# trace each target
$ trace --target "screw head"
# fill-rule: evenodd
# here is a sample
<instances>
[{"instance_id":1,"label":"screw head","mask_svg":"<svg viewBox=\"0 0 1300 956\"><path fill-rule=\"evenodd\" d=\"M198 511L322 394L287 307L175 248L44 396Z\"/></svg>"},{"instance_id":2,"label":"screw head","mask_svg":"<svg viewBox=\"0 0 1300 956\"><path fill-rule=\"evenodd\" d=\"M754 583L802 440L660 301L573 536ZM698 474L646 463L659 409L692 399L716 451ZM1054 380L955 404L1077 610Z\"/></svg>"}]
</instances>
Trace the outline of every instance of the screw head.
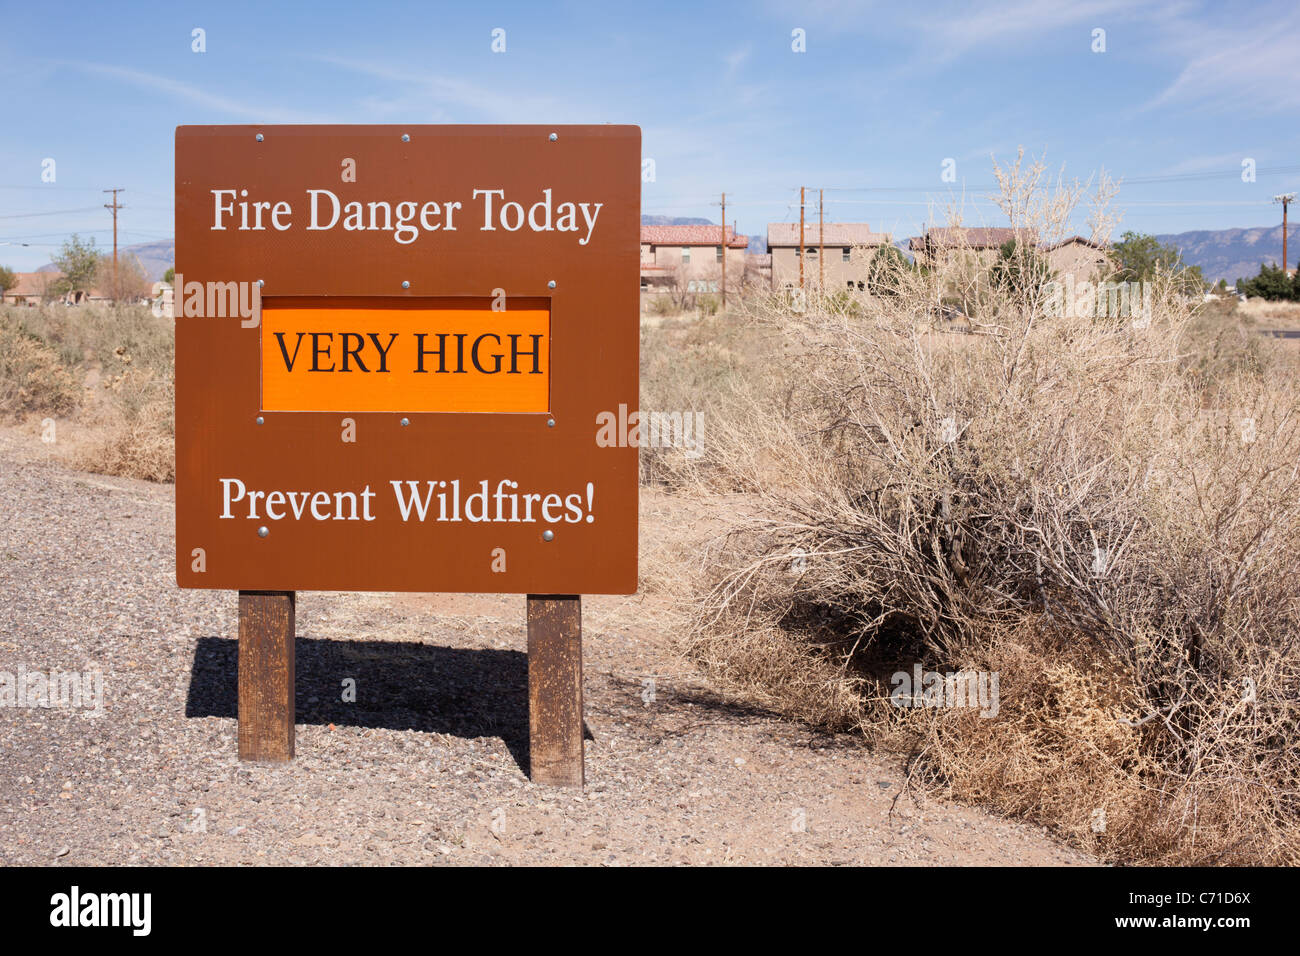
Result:
<instances>
[{"instance_id":1,"label":"screw head","mask_svg":"<svg viewBox=\"0 0 1300 956\"><path fill-rule=\"evenodd\" d=\"M258 536L262 538L266 538L269 534L269 527L264 526L259 527L257 532Z\"/></svg>"},{"instance_id":2,"label":"screw head","mask_svg":"<svg viewBox=\"0 0 1300 956\"><path fill-rule=\"evenodd\" d=\"M556 142L558 139L558 134L553 132L549 136L549 142Z\"/></svg>"},{"instance_id":3,"label":"screw head","mask_svg":"<svg viewBox=\"0 0 1300 956\"><path fill-rule=\"evenodd\" d=\"M555 289L557 286L556 280L548 280L548 289Z\"/></svg>"},{"instance_id":4,"label":"screw head","mask_svg":"<svg viewBox=\"0 0 1300 956\"><path fill-rule=\"evenodd\" d=\"M548 418L547 422L547 426L553 428L555 427L555 420L552 418Z\"/></svg>"},{"instance_id":5,"label":"screw head","mask_svg":"<svg viewBox=\"0 0 1300 956\"><path fill-rule=\"evenodd\" d=\"M401 142L410 142L410 138L409 134L404 133L401 137Z\"/></svg>"},{"instance_id":6,"label":"screw head","mask_svg":"<svg viewBox=\"0 0 1300 956\"><path fill-rule=\"evenodd\" d=\"M257 281L257 285L259 288L264 287L264 280L262 279L258 279Z\"/></svg>"},{"instance_id":7,"label":"screw head","mask_svg":"<svg viewBox=\"0 0 1300 956\"><path fill-rule=\"evenodd\" d=\"M264 137L262 133L257 133L255 137L256 142L264 142Z\"/></svg>"},{"instance_id":8,"label":"screw head","mask_svg":"<svg viewBox=\"0 0 1300 956\"><path fill-rule=\"evenodd\" d=\"M260 426L264 424L264 417L259 415L256 419L256 424Z\"/></svg>"},{"instance_id":9,"label":"screw head","mask_svg":"<svg viewBox=\"0 0 1300 956\"><path fill-rule=\"evenodd\" d=\"M401 284L403 289L410 289L410 284L409 280L403 280Z\"/></svg>"},{"instance_id":10,"label":"screw head","mask_svg":"<svg viewBox=\"0 0 1300 956\"><path fill-rule=\"evenodd\" d=\"M548 529L543 532L543 540L548 542L553 540L554 536L554 532Z\"/></svg>"},{"instance_id":11,"label":"screw head","mask_svg":"<svg viewBox=\"0 0 1300 956\"><path fill-rule=\"evenodd\" d=\"M410 425L410 421L409 418L404 417L400 420L400 424L402 427L406 427Z\"/></svg>"}]
</instances>

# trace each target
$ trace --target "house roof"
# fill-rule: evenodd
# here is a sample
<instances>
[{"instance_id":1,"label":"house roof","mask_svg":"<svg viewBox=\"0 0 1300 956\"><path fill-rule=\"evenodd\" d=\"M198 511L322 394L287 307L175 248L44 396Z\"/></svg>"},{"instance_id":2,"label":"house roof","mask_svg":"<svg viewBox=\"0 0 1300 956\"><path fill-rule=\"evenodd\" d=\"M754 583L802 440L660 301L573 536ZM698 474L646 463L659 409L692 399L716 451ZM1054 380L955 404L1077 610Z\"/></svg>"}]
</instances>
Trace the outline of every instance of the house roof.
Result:
<instances>
[{"instance_id":1,"label":"house roof","mask_svg":"<svg viewBox=\"0 0 1300 956\"><path fill-rule=\"evenodd\" d=\"M11 289L4 293L5 298L16 297L39 297L45 294L48 286L52 285L63 276L62 272L51 270L26 273L14 273L18 280L17 284ZM96 285L84 291L87 298L92 299L107 299L109 294L100 287Z\"/></svg>"},{"instance_id":2,"label":"house roof","mask_svg":"<svg viewBox=\"0 0 1300 956\"><path fill-rule=\"evenodd\" d=\"M718 246L720 238L719 231L721 227L714 225L672 225L652 226L642 225L640 241L645 244L658 245L693 246ZM726 227L727 243L728 248L748 248L748 238L744 236L737 236L731 226Z\"/></svg>"},{"instance_id":3,"label":"house roof","mask_svg":"<svg viewBox=\"0 0 1300 956\"><path fill-rule=\"evenodd\" d=\"M42 294L47 283L52 283L61 276L59 272L41 272L15 273L18 283L4 294L8 296L38 296Z\"/></svg>"},{"instance_id":4,"label":"house roof","mask_svg":"<svg viewBox=\"0 0 1300 956\"><path fill-rule=\"evenodd\" d=\"M884 245L890 242L890 235L883 233L873 233L868 223L826 223L824 240L820 239L818 225L805 223L803 233L803 246L813 246L821 244L832 246ZM799 223L769 223L767 237L769 247L796 247L800 246Z\"/></svg>"},{"instance_id":5,"label":"house roof","mask_svg":"<svg viewBox=\"0 0 1300 956\"><path fill-rule=\"evenodd\" d=\"M1074 243L1082 244L1098 250L1104 249L1103 245L1078 235L1074 235L1054 243L1042 246L1043 250L1049 252Z\"/></svg>"},{"instance_id":6,"label":"house roof","mask_svg":"<svg viewBox=\"0 0 1300 956\"><path fill-rule=\"evenodd\" d=\"M1023 236L1031 242L1037 243L1037 233L1032 230L1019 230L1003 227L943 227L929 229L922 241L933 245L945 247L964 247L976 249L996 248L1009 240Z\"/></svg>"}]
</instances>

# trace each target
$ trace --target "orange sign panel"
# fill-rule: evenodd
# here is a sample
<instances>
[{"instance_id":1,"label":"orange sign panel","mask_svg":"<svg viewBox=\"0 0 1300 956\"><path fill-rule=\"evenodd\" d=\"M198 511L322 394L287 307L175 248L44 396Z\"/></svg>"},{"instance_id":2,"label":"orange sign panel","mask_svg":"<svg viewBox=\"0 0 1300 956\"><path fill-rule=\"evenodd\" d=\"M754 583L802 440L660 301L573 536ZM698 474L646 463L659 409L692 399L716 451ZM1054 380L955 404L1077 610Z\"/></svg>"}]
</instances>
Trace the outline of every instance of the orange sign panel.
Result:
<instances>
[{"instance_id":1,"label":"orange sign panel","mask_svg":"<svg viewBox=\"0 0 1300 956\"><path fill-rule=\"evenodd\" d=\"M494 310L487 301L470 307L471 300L444 300L446 305L407 300L280 298L262 300L262 409L269 411L346 411L510 413L549 412L549 309L498 301L502 308Z\"/></svg>"}]
</instances>

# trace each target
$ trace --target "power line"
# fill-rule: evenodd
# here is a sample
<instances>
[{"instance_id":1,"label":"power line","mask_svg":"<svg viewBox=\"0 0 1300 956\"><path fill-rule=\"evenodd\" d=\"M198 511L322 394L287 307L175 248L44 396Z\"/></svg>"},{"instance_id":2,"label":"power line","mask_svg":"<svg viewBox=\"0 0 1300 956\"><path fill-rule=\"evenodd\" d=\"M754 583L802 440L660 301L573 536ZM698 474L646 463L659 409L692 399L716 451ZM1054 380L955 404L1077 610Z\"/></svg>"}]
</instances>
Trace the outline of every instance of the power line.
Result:
<instances>
[{"instance_id":1,"label":"power line","mask_svg":"<svg viewBox=\"0 0 1300 956\"><path fill-rule=\"evenodd\" d=\"M28 218L96 211L97 207L83 207L75 209L57 210L45 212L38 212L19 214L12 214L0 216L0 219L7 219Z\"/></svg>"},{"instance_id":2,"label":"power line","mask_svg":"<svg viewBox=\"0 0 1300 956\"><path fill-rule=\"evenodd\" d=\"M1121 186L1144 185L1163 183L1201 181L1240 176L1241 169L1201 173L1135 176L1130 178L1117 178L1115 182ZM889 192L929 192L934 190L933 184L929 186L879 186L825 187L829 191L864 192L872 191ZM1288 173L1300 172L1300 165L1287 165L1289 166L1260 167L1255 170L1256 176L1267 175L1280 175ZM968 190L996 190L1000 187L995 183L970 185L962 184L962 188Z\"/></svg>"}]
</instances>

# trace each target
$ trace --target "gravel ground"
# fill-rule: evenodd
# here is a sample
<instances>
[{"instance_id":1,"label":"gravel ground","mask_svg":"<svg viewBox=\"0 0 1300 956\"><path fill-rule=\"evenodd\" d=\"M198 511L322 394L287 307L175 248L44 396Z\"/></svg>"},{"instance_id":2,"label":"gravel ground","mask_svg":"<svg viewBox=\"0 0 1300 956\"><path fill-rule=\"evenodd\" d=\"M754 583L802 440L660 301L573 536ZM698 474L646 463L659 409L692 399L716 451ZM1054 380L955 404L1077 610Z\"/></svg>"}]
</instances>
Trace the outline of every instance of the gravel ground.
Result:
<instances>
[{"instance_id":1,"label":"gravel ground","mask_svg":"<svg viewBox=\"0 0 1300 956\"><path fill-rule=\"evenodd\" d=\"M234 592L179 590L173 578L173 488L71 472L49 458L27 430L0 432L0 672L102 669L105 701L101 717L70 709L0 707L0 864L711 864L1089 864L1090 857L1055 843L1040 830L905 792L898 762L869 753L850 738L822 736L720 694L689 665L669 654L661 597L584 599L588 787L582 792L533 786L522 771L527 739L524 598L519 596L302 593L297 606L297 758L289 765L241 765L236 758L235 683L237 604ZM670 536L681 511L668 496L643 495L643 535ZM357 703L340 701L341 681L357 681Z\"/></svg>"}]
</instances>

